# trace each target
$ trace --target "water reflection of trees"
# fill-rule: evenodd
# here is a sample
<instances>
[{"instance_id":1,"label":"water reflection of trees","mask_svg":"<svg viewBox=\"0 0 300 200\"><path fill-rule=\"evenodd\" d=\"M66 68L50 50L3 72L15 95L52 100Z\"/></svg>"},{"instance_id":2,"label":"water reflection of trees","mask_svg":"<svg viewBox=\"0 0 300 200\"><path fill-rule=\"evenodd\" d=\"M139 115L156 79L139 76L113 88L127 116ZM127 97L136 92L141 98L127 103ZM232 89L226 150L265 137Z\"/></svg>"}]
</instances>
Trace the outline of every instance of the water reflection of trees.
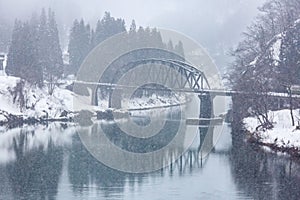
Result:
<instances>
[{"instance_id":1,"label":"water reflection of trees","mask_svg":"<svg viewBox=\"0 0 300 200\"><path fill-rule=\"evenodd\" d=\"M13 139L13 149L15 153L16 157L16 161L7 164L6 168L8 177L11 187L16 199L54 199L57 193L59 178L61 174L62 170L63 162L63 151L62 147L55 146L51 139L46 147L41 145L37 148L26 150L27 142L28 142L27 138L28 134L35 134L35 131L27 132L21 129L21 134L17 137Z\"/></svg>"},{"instance_id":2,"label":"water reflection of trees","mask_svg":"<svg viewBox=\"0 0 300 200\"><path fill-rule=\"evenodd\" d=\"M243 191L250 197L257 199L299 199L300 193L300 177L298 176L300 167L299 164L294 163L286 158L281 158L276 155L273 155L269 153L262 152L257 146L246 144L239 138L238 141L234 141L231 157L231 163L232 173L235 179L238 189Z\"/></svg>"},{"instance_id":3,"label":"water reflection of trees","mask_svg":"<svg viewBox=\"0 0 300 200\"><path fill-rule=\"evenodd\" d=\"M104 191L104 195L108 196L112 193L122 193L124 189L125 181L128 174L109 168L102 164L98 161L89 153L81 142L78 136L74 136L73 143L70 154L69 159L68 167L69 179L73 187L73 191L80 193L87 187L91 186L92 183Z\"/></svg>"},{"instance_id":4,"label":"water reflection of trees","mask_svg":"<svg viewBox=\"0 0 300 200\"><path fill-rule=\"evenodd\" d=\"M102 191L106 197L111 195L122 194L126 183L132 186L136 183L140 185L146 176L147 178L150 174L131 174L112 169L104 165L97 160L89 153L81 142L79 136L73 136L73 143L70 154L68 166L69 179L73 187L73 191L77 193L82 193L84 190L94 188L90 185L96 186L97 189ZM116 124L94 124L95 127L101 126L110 142L114 143L115 145L127 150L126 151L143 153L156 151L169 144L170 140L175 136L178 130L180 121L175 121L168 120L165 124L163 129L155 136L145 139L141 139L124 134ZM181 116L179 111L170 114L173 119L177 119ZM87 135L99 134L93 128L89 130L93 133L87 132L83 134ZM151 175L157 173L151 173Z\"/></svg>"},{"instance_id":5,"label":"water reflection of trees","mask_svg":"<svg viewBox=\"0 0 300 200\"><path fill-rule=\"evenodd\" d=\"M192 173L194 170L202 168L200 151L200 147L188 150L180 157L175 161L177 157L177 153L181 147L178 147L166 154L164 159L168 159L173 161L170 165L160 170L150 173L139 174L127 173L116 170L106 166L93 157L91 154L82 143L78 135L73 137L73 144L71 148L68 164L68 176L74 193L82 194L96 188L97 192L102 192L105 197L110 197L117 194L119 195L123 193L126 183L132 189L136 186L135 184L141 185L148 177L173 176L176 172L180 177L186 173ZM136 145L134 150L138 151L146 147L151 151L148 146L141 143L141 145ZM110 136L112 140L116 139L120 140L120 137L113 134ZM122 146L132 144L122 143L122 141L117 144ZM159 145L160 140L154 144ZM114 125L111 125L112 129L113 130ZM157 148L155 146L151 148Z\"/></svg>"}]
</instances>

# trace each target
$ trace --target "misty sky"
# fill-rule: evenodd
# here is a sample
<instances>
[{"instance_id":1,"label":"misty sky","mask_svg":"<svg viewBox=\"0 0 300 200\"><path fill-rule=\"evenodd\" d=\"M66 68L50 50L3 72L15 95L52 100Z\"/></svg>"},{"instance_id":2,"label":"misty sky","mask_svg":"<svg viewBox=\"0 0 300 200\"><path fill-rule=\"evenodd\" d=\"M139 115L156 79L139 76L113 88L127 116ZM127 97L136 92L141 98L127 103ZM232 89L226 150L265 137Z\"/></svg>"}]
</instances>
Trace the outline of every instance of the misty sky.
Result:
<instances>
[{"instance_id":1,"label":"misty sky","mask_svg":"<svg viewBox=\"0 0 300 200\"><path fill-rule=\"evenodd\" d=\"M51 7L56 12L57 20L61 31L64 24L66 30L70 30L70 25L75 18L83 18L94 26L97 20L102 17L105 11L110 11L112 16L117 17L124 18L128 28L132 19L136 20L137 25L166 28L176 30L185 34L193 38L200 43L211 52L215 53L216 49L226 51L227 48L237 43L240 39L241 32L245 30L257 13L257 7L263 4L264 0L171 0L0 0L0 21L12 25L15 18L29 18L34 11L39 13L42 7ZM62 41L63 46L66 46L66 41Z\"/></svg>"}]
</instances>

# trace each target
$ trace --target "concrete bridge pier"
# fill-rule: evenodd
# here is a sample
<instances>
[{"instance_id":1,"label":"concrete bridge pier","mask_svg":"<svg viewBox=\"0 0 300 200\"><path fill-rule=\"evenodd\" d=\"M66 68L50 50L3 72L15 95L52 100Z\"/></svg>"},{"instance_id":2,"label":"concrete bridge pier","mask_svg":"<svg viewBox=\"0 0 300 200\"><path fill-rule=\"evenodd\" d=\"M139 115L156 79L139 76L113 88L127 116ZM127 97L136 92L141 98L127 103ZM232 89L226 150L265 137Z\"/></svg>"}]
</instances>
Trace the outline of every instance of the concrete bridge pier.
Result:
<instances>
[{"instance_id":1,"label":"concrete bridge pier","mask_svg":"<svg viewBox=\"0 0 300 200\"><path fill-rule=\"evenodd\" d=\"M201 94L203 95L198 95L198 96L200 100L200 116L198 117L203 118L207 118L209 119L214 117L213 104L213 100L214 98L209 94Z\"/></svg>"},{"instance_id":2,"label":"concrete bridge pier","mask_svg":"<svg viewBox=\"0 0 300 200\"><path fill-rule=\"evenodd\" d=\"M4 65L3 67L4 63L3 65L5 57L4 54L0 54L0 70L3 70L4 69Z\"/></svg>"},{"instance_id":3,"label":"concrete bridge pier","mask_svg":"<svg viewBox=\"0 0 300 200\"><path fill-rule=\"evenodd\" d=\"M209 94L201 94L203 95L198 95L198 96L200 100L200 113L199 118L207 118L209 119L214 117L213 102L213 97ZM200 146L202 147L204 141L209 131L213 131L213 127L209 127L210 121L207 121L206 124L201 124L208 127L200 127L199 129L200 137ZM213 137L210 137L208 143L212 145L213 143ZM213 134L209 134L209 136L213 136Z\"/></svg>"},{"instance_id":4,"label":"concrete bridge pier","mask_svg":"<svg viewBox=\"0 0 300 200\"><path fill-rule=\"evenodd\" d=\"M109 92L108 107L110 108L121 109L122 105L122 89L110 89Z\"/></svg>"}]
</instances>

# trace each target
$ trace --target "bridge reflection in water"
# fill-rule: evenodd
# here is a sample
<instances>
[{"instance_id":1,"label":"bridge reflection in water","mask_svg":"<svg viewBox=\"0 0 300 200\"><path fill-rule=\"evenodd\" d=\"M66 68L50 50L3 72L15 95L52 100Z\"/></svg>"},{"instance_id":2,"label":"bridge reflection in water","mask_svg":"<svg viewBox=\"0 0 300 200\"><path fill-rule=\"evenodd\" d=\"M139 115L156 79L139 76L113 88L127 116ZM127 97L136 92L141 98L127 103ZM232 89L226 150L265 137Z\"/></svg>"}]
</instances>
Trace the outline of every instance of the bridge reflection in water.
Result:
<instances>
[{"instance_id":1,"label":"bridge reflection in water","mask_svg":"<svg viewBox=\"0 0 300 200\"><path fill-rule=\"evenodd\" d=\"M84 146L94 157L112 168L117 169L124 170L128 172L148 172L158 170L167 170L171 173L177 170L180 174L195 168L201 168L205 162L209 153L214 152L214 146L216 138L214 138L214 126L207 125L197 126L191 126L187 124L185 120L181 120L180 111L176 110L168 114L163 128L157 134L150 137L144 138L135 137L129 134L124 132L119 123L114 122L110 123L97 122L90 126L84 127L80 127L77 131ZM132 117L133 121L140 125L144 123L147 125L149 119L141 117ZM127 122L123 122L121 126L126 126ZM140 159L136 154L143 155Z\"/></svg>"}]
</instances>

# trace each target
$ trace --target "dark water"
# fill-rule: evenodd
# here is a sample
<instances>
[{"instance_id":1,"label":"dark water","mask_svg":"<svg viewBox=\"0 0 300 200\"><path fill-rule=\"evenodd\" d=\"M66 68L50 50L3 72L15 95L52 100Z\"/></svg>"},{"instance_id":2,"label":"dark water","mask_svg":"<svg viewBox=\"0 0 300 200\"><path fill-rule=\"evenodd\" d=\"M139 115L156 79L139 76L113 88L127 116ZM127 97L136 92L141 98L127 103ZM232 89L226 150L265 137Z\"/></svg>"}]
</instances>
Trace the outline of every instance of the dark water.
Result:
<instances>
[{"instance_id":1,"label":"dark water","mask_svg":"<svg viewBox=\"0 0 300 200\"><path fill-rule=\"evenodd\" d=\"M98 199L147 199L151 200L162 199L300 199L300 165L297 161L270 153L265 153L259 148L243 143L242 133L233 132L236 136L232 140L232 131L229 125L225 127L217 145L213 152L205 160L189 160L187 155L182 165L176 164L151 173L137 174L124 173L110 168L98 162L84 147L74 127L60 124L51 124L47 127L40 126L9 130L1 130L0 137L0 199ZM197 131L197 129L192 129L188 131Z\"/></svg>"}]
</instances>

